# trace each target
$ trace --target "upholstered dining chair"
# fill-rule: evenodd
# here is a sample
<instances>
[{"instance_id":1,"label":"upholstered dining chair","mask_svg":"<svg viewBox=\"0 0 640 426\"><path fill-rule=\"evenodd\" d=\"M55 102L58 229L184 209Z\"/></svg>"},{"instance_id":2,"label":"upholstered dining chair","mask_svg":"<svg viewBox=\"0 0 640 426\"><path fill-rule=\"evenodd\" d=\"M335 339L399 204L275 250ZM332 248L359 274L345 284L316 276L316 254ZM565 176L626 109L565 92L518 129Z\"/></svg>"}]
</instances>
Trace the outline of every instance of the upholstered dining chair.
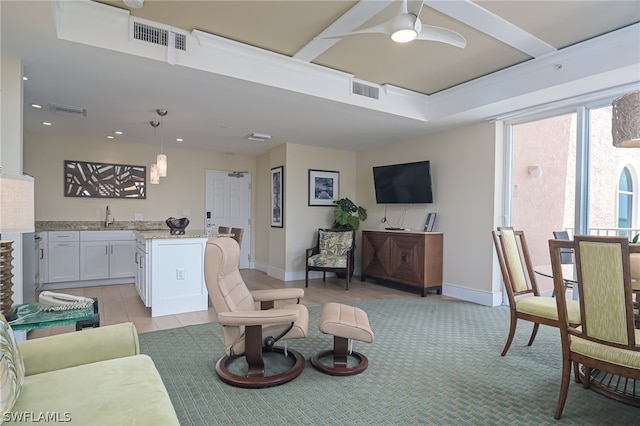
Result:
<instances>
[{"instance_id":1,"label":"upholstered dining chair","mask_svg":"<svg viewBox=\"0 0 640 426\"><path fill-rule=\"evenodd\" d=\"M565 249L567 248L561 250L561 260L562 264L573 264L574 262L573 258L574 254L572 249ZM563 240L571 240L567 231L554 231L553 233L554 239ZM568 288L572 288L573 284L570 282L565 280L565 292ZM552 296L555 296L555 287L552 292Z\"/></svg>"},{"instance_id":2,"label":"upholstered dining chair","mask_svg":"<svg viewBox=\"0 0 640 426\"><path fill-rule=\"evenodd\" d=\"M236 240L239 246L241 246L244 232L244 228L240 228L232 227L230 231L231 235L232 233L232 238Z\"/></svg>"},{"instance_id":3,"label":"upholstered dining chair","mask_svg":"<svg viewBox=\"0 0 640 426\"><path fill-rule=\"evenodd\" d=\"M500 227L492 233L493 239L504 282L510 309L510 327L507 339L501 355L505 356L511 346L515 333L518 319L533 322L533 329L528 343L530 347L535 339L540 324L556 327L559 325L557 308L555 299L551 297L541 296L539 291L531 262L524 232L510 227ZM580 313L577 301L568 301L569 318L572 324L580 324Z\"/></svg>"},{"instance_id":4,"label":"upholstered dining chair","mask_svg":"<svg viewBox=\"0 0 640 426\"><path fill-rule=\"evenodd\" d=\"M300 303L305 291L299 288L285 288L250 291L245 284L238 268L240 251L237 242L229 237L210 238L206 244L204 273L209 296L217 315L218 322L222 328L225 354L219 359L215 366L216 372L222 381L231 385L249 388L261 388L286 383L301 374L305 365L305 359L299 352L289 349L275 346L276 342L306 337L308 332L308 309ZM276 371L265 364L265 355L268 351L283 355L287 358L288 369L282 368ZM282 363L273 361L272 365ZM244 358L245 364L239 358Z\"/></svg>"},{"instance_id":5,"label":"upholstered dining chair","mask_svg":"<svg viewBox=\"0 0 640 426\"><path fill-rule=\"evenodd\" d=\"M630 245L626 237L576 235L572 241L549 240L549 247L554 273L554 284L557 290L556 299L559 315L562 349L562 374L559 398L554 417L560 419L567 397L572 365L576 382L582 382L585 389L591 387L602 394L607 390L598 383L591 383L591 372L597 370L619 376L625 384L627 379L640 380L640 331L634 327L634 316L631 280L630 253L640 253L640 245ZM561 275L561 248L570 248L574 250L577 275L577 287L581 317L581 326L577 327L570 324L568 309L569 302L562 290L564 285ZM614 392L608 395L616 399L624 400L625 396ZM582 364L582 374L578 369Z\"/></svg>"},{"instance_id":6,"label":"upholstered dining chair","mask_svg":"<svg viewBox=\"0 0 640 426\"><path fill-rule=\"evenodd\" d=\"M345 273L345 289L348 290L353 268L353 252L355 240L355 230L329 229L321 229L318 230L318 236L316 246L306 250L306 263L305 288L309 286L309 271L323 271L323 281L326 281L326 272Z\"/></svg>"},{"instance_id":7,"label":"upholstered dining chair","mask_svg":"<svg viewBox=\"0 0 640 426\"><path fill-rule=\"evenodd\" d=\"M218 229L218 233L221 234L229 234L230 232L230 228L225 226L219 226Z\"/></svg>"}]
</instances>

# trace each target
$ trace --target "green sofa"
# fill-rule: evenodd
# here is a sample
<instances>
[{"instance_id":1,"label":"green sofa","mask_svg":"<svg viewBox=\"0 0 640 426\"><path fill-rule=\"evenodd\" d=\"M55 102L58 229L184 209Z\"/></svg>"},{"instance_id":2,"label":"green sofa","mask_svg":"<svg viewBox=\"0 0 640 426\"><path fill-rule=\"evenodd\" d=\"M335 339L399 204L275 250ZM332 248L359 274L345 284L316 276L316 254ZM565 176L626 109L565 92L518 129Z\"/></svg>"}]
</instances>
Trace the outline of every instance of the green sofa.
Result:
<instances>
[{"instance_id":1,"label":"green sofa","mask_svg":"<svg viewBox=\"0 0 640 426\"><path fill-rule=\"evenodd\" d=\"M86 330L16 343L11 330L4 317L0 316L0 416L0 423L19 424L61 422L80 425L180 425L176 414L161 378L150 357L139 353L139 344L136 329L132 323L128 323Z\"/></svg>"}]
</instances>

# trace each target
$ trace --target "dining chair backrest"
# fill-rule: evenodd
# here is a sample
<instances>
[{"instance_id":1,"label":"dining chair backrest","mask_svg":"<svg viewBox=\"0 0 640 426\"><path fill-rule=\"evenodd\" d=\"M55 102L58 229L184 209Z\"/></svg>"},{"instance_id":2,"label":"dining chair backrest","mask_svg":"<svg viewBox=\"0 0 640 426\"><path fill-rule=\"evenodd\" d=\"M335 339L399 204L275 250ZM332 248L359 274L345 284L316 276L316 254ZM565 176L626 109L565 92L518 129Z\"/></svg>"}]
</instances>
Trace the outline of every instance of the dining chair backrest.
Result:
<instances>
[{"instance_id":1,"label":"dining chair backrest","mask_svg":"<svg viewBox=\"0 0 640 426\"><path fill-rule=\"evenodd\" d=\"M520 230L515 230L510 227L499 227L497 231L493 231L493 238L508 295L510 299L516 296L529 293L539 295L538 289L530 259L528 248L524 232ZM514 299L509 301L514 304Z\"/></svg>"},{"instance_id":2,"label":"dining chair backrest","mask_svg":"<svg viewBox=\"0 0 640 426\"><path fill-rule=\"evenodd\" d=\"M598 237L597 236L575 236L575 248L579 297L582 315L582 332L580 336L590 340L606 342L622 345L635 346L634 316L631 283L629 241L624 237Z\"/></svg>"},{"instance_id":3,"label":"dining chair backrest","mask_svg":"<svg viewBox=\"0 0 640 426\"><path fill-rule=\"evenodd\" d=\"M561 256L561 260L563 264L570 264L574 263L573 256L573 249L564 248L560 250ZM571 240L567 231L554 231L553 234L554 238L560 240Z\"/></svg>"},{"instance_id":4,"label":"dining chair backrest","mask_svg":"<svg viewBox=\"0 0 640 426\"><path fill-rule=\"evenodd\" d=\"M230 231L231 234L233 234L232 236L237 242L240 247L242 246L242 241L244 232L244 228L238 228L232 227Z\"/></svg>"},{"instance_id":5,"label":"dining chair backrest","mask_svg":"<svg viewBox=\"0 0 640 426\"><path fill-rule=\"evenodd\" d=\"M218 229L218 233L221 234L229 234L230 232L230 228L225 226L219 226Z\"/></svg>"}]
</instances>

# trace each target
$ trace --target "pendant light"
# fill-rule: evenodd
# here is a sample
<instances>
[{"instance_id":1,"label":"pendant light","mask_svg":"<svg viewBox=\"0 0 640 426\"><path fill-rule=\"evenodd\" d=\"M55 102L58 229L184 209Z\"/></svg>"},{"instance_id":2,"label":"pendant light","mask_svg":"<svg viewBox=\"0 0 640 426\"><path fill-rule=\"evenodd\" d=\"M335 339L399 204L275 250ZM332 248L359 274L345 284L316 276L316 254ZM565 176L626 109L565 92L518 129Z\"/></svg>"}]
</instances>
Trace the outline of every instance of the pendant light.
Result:
<instances>
[{"instance_id":1,"label":"pendant light","mask_svg":"<svg viewBox=\"0 0 640 426\"><path fill-rule=\"evenodd\" d=\"M159 177L158 168L157 164L151 164L150 169L150 176L149 183L152 184L159 184ZM150 125L154 128L154 136L157 132L156 129L160 124L160 122L156 121L149 121Z\"/></svg>"},{"instance_id":2,"label":"pendant light","mask_svg":"<svg viewBox=\"0 0 640 426\"><path fill-rule=\"evenodd\" d=\"M640 91L635 91L614 100L612 106L612 137L614 146L627 148L640 147Z\"/></svg>"},{"instance_id":3,"label":"pendant light","mask_svg":"<svg viewBox=\"0 0 640 426\"><path fill-rule=\"evenodd\" d=\"M156 161L158 172L159 177L167 177L167 157L163 151L163 131L161 128L160 135L161 143L161 147L160 154L157 155L157 161ZM162 124L163 117L167 115L168 111L165 109L157 109L156 111L159 116Z\"/></svg>"},{"instance_id":4,"label":"pendant light","mask_svg":"<svg viewBox=\"0 0 640 426\"><path fill-rule=\"evenodd\" d=\"M159 184L159 177L157 164L152 164L150 168L150 184Z\"/></svg>"}]
</instances>

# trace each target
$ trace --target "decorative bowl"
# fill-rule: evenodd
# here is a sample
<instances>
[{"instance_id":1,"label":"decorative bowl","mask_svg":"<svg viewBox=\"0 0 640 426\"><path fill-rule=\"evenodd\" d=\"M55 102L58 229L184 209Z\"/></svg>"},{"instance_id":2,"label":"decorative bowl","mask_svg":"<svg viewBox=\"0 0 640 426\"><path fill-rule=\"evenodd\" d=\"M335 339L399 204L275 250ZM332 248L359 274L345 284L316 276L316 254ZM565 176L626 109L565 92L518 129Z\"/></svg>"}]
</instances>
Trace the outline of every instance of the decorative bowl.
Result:
<instances>
[{"instance_id":1,"label":"decorative bowl","mask_svg":"<svg viewBox=\"0 0 640 426\"><path fill-rule=\"evenodd\" d=\"M189 223L189 219L185 217L180 219L171 217L166 220L166 223L170 229L170 233L173 235L178 235L185 234L185 230Z\"/></svg>"}]
</instances>

